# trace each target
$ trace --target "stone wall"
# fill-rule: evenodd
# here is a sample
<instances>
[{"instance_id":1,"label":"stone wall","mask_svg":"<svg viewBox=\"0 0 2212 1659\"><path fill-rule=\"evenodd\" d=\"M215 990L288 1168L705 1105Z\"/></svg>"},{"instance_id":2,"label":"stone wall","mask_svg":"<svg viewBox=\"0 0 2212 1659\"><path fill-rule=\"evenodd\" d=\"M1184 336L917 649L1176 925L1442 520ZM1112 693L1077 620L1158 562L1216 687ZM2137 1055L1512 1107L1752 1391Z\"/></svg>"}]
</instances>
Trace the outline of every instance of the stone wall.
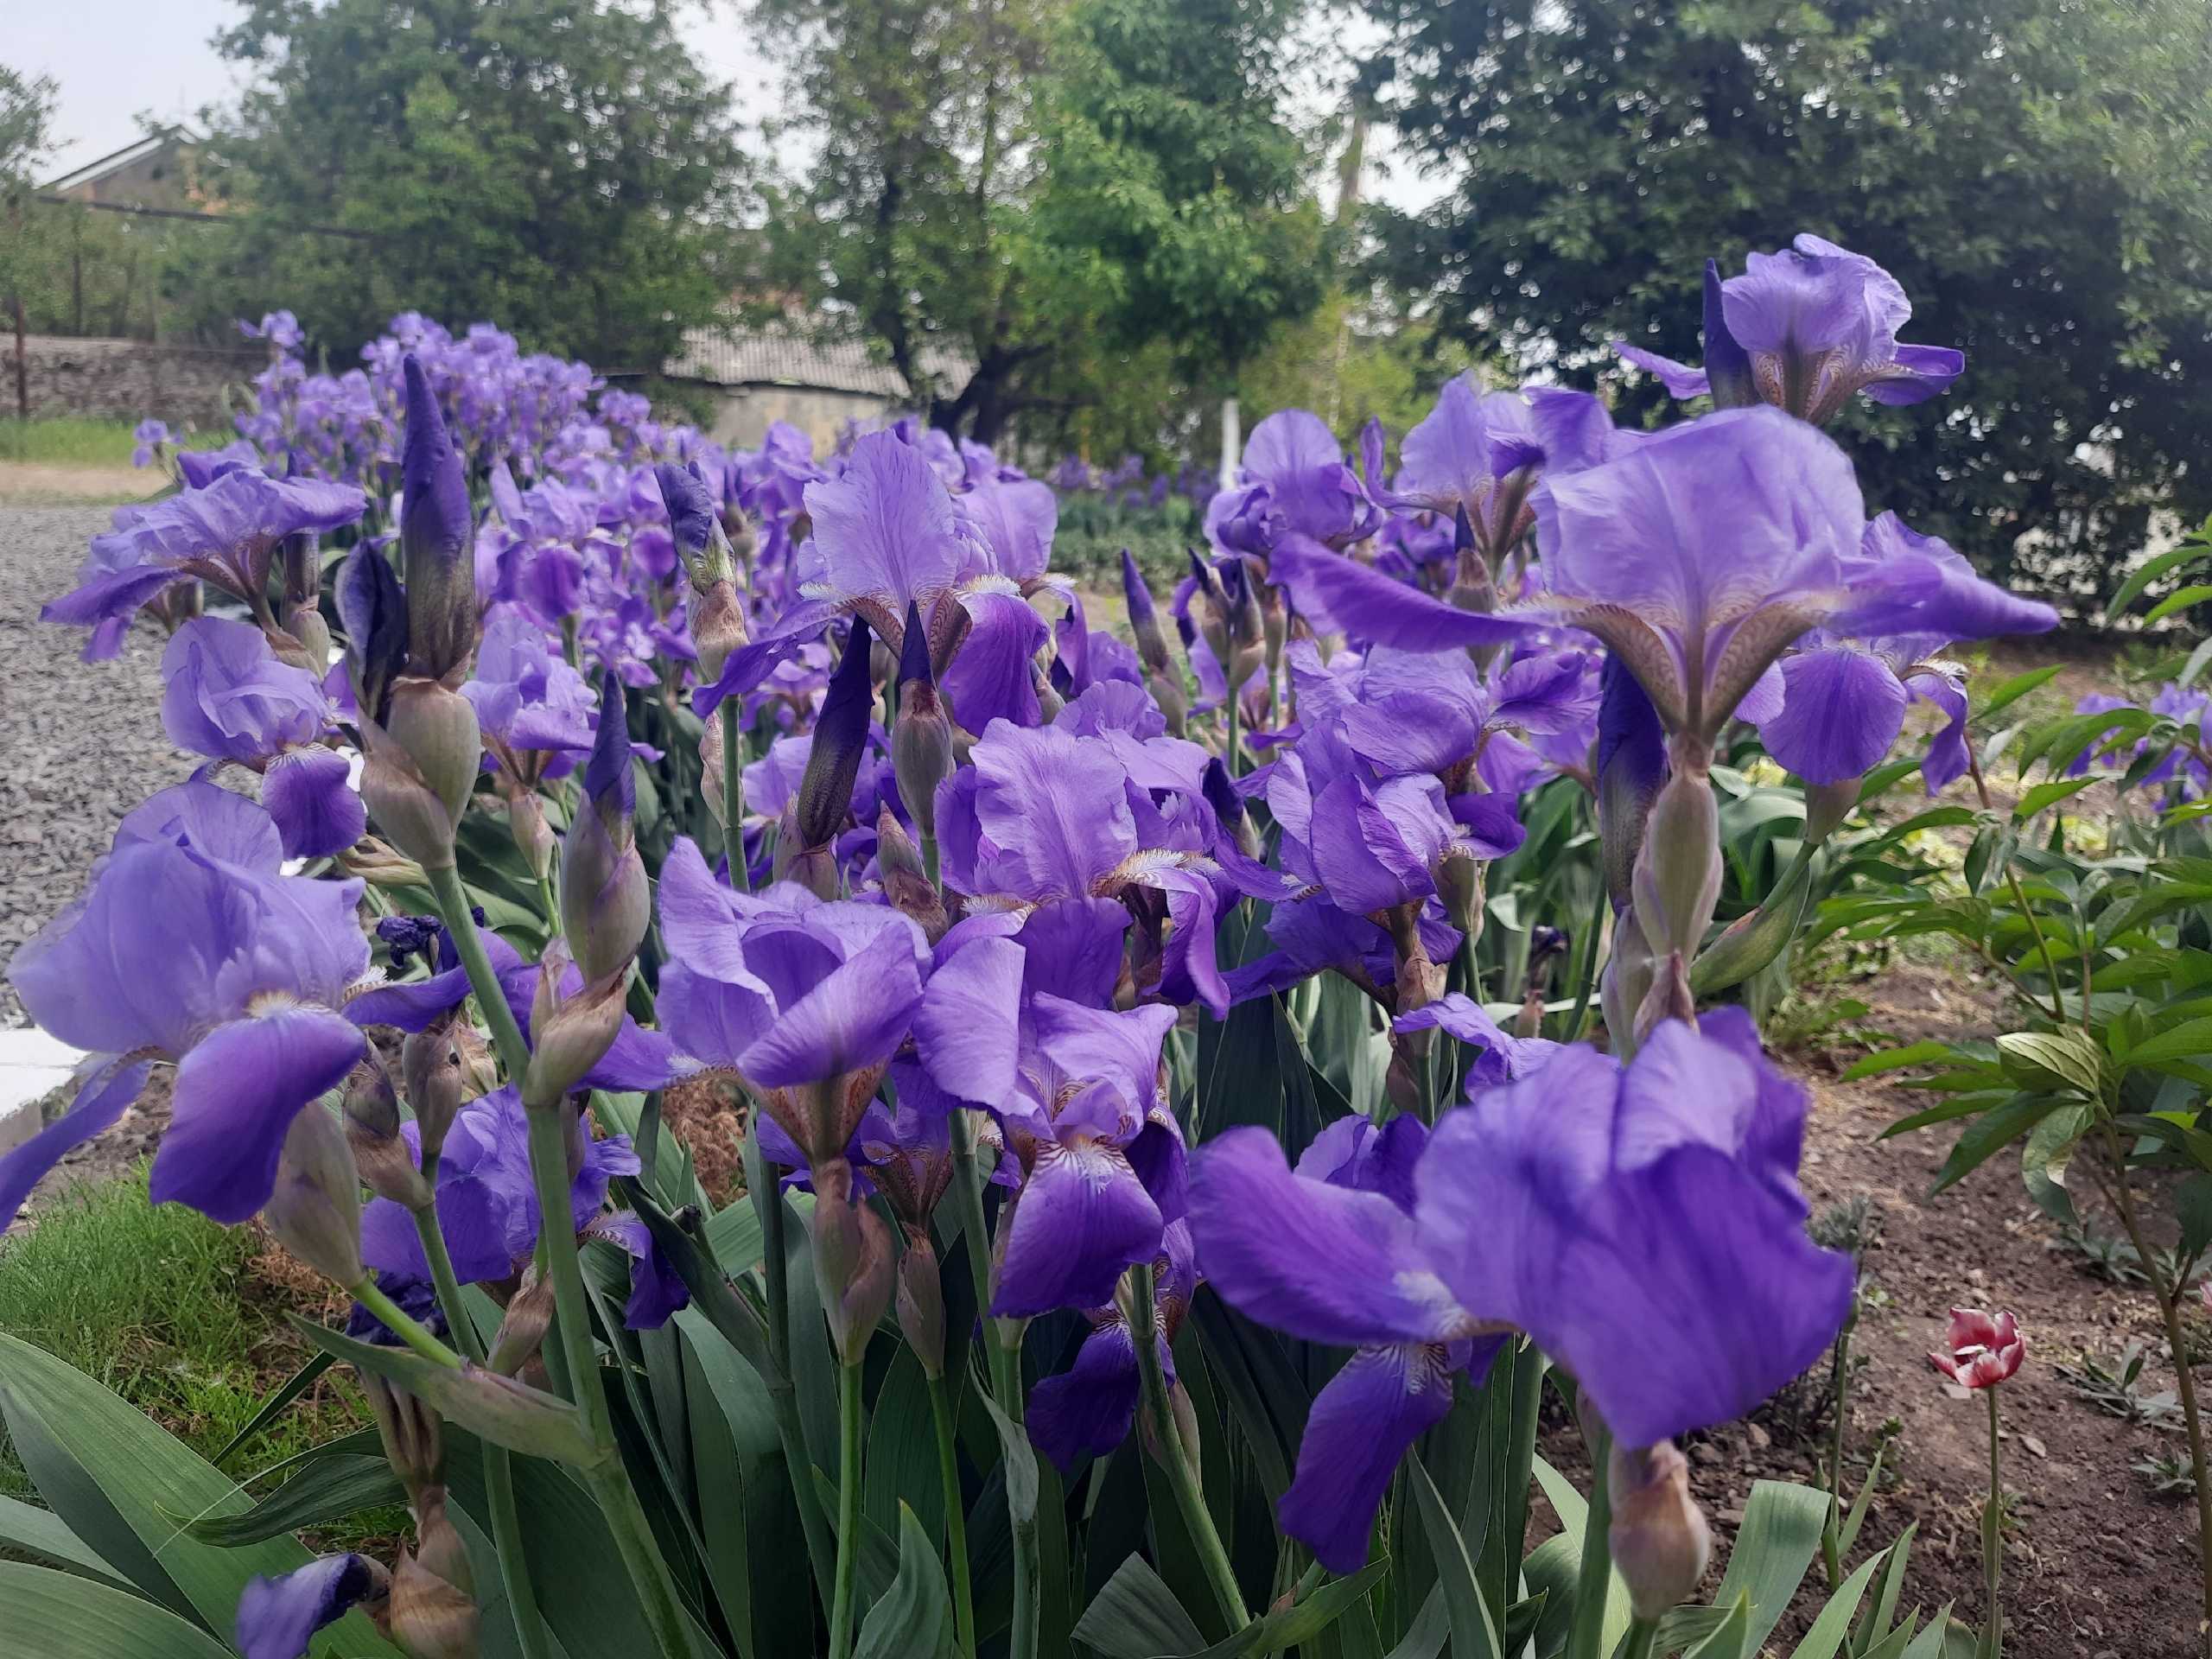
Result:
<instances>
[{"instance_id":1,"label":"stone wall","mask_svg":"<svg viewBox=\"0 0 2212 1659\"><path fill-rule=\"evenodd\" d=\"M819 453L832 447L848 420L868 421L893 412L891 400L872 394L798 386L760 385L712 387L720 402L709 435L727 448L757 448L772 423L781 420L808 434Z\"/></svg>"},{"instance_id":2,"label":"stone wall","mask_svg":"<svg viewBox=\"0 0 2212 1659\"><path fill-rule=\"evenodd\" d=\"M151 416L176 428L190 423L203 435L228 431L229 420L222 398L226 387L243 389L269 360L262 348L226 349L114 339L84 339L31 335L25 341L29 411L34 418L60 416L136 421ZM13 335L0 331L0 416L17 413L15 353Z\"/></svg>"}]
</instances>

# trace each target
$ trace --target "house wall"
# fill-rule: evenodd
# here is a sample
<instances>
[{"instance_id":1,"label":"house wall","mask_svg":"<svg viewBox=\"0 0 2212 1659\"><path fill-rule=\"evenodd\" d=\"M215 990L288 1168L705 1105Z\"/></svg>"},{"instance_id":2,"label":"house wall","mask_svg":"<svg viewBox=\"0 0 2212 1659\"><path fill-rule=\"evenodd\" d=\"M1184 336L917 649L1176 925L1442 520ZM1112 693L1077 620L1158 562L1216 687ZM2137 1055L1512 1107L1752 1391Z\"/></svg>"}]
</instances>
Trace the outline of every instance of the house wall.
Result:
<instances>
[{"instance_id":1,"label":"house wall","mask_svg":"<svg viewBox=\"0 0 2212 1659\"><path fill-rule=\"evenodd\" d=\"M718 442L730 448L757 448L771 423L781 420L808 434L818 452L833 445L848 420L867 421L892 414L895 407L889 399L876 395L791 386L715 387L719 402L709 435Z\"/></svg>"},{"instance_id":2,"label":"house wall","mask_svg":"<svg viewBox=\"0 0 2212 1659\"><path fill-rule=\"evenodd\" d=\"M24 342L30 415L136 421L152 416L177 428L188 422L220 442L231 435L223 397L226 387L244 387L267 364L265 349L235 350L170 345L140 340L29 335ZM12 338L0 334L0 413L16 413L14 345Z\"/></svg>"}]
</instances>

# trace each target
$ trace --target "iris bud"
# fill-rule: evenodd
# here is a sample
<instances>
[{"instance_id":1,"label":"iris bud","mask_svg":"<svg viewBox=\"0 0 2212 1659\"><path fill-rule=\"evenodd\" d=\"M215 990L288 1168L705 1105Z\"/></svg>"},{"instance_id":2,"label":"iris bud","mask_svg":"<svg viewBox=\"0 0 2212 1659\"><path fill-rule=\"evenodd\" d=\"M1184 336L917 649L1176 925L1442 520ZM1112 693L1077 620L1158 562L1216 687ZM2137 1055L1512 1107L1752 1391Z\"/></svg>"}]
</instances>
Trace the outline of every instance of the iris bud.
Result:
<instances>
[{"instance_id":1,"label":"iris bud","mask_svg":"<svg viewBox=\"0 0 2212 1659\"><path fill-rule=\"evenodd\" d=\"M850 1165L841 1157L820 1160L811 1168L817 1197L811 1225L816 1277L834 1344L842 1364L856 1363L865 1351L869 1338L891 1303L894 1268L887 1229L870 1205L854 1202Z\"/></svg>"},{"instance_id":2,"label":"iris bud","mask_svg":"<svg viewBox=\"0 0 2212 1659\"><path fill-rule=\"evenodd\" d=\"M385 717L391 687L406 666L409 623L405 599L388 559L365 542L356 544L340 569L336 588L337 607L347 637L346 664L359 707L370 720L381 723Z\"/></svg>"},{"instance_id":3,"label":"iris bud","mask_svg":"<svg viewBox=\"0 0 2212 1659\"><path fill-rule=\"evenodd\" d=\"M947 930L950 920L940 894L930 880L919 853L887 804L880 809L877 828L877 862L885 893L893 906L918 924L933 946Z\"/></svg>"},{"instance_id":4,"label":"iris bud","mask_svg":"<svg viewBox=\"0 0 2212 1659\"><path fill-rule=\"evenodd\" d=\"M423 1158L426 1164L438 1154L465 1096L467 1078L463 1056L450 1020L435 1020L419 1033L410 1033L403 1042L401 1052L402 1079L419 1128Z\"/></svg>"},{"instance_id":5,"label":"iris bud","mask_svg":"<svg viewBox=\"0 0 2212 1659\"><path fill-rule=\"evenodd\" d=\"M869 668L871 638L866 621L856 619L816 724L800 784L785 815L776 856L777 877L801 880L818 893L827 868L828 896L835 896L836 868L829 847L848 816L866 744L874 698ZM805 860L802 873L791 874L791 867Z\"/></svg>"},{"instance_id":6,"label":"iris bud","mask_svg":"<svg viewBox=\"0 0 2212 1659\"><path fill-rule=\"evenodd\" d=\"M346 1137L359 1176L373 1192L412 1211L430 1202L430 1190L401 1135L397 1098L386 1068L372 1046L346 1083L343 1096Z\"/></svg>"},{"instance_id":7,"label":"iris bud","mask_svg":"<svg viewBox=\"0 0 2212 1659\"><path fill-rule=\"evenodd\" d=\"M735 534L751 535L741 512L732 505L737 530L728 531L704 478L696 469L661 463L653 469L671 518L673 537L686 569L688 581L687 607L690 627L702 676L709 682L718 679L729 655L747 642L748 633L745 610L734 586L737 565L730 539Z\"/></svg>"},{"instance_id":8,"label":"iris bud","mask_svg":"<svg viewBox=\"0 0 2212 1659\"><path fill-rule=\"evenodd\" d=\"M1209 757L1202 774L1202 793L1223 827L1233 836L1240 851L1248 858L1259 858L1261 847L1255 827L1242 796L1237 792L1220 757Z\"/></svg>"},{"instance_id":9,"label":"iris bud","mask_svg":"<svg viewBox=\"0 0 2212 1659\"><path fill-rule=\"evenodd\" d=\"M1638 1618L1656 1619L1690 1596L1705 1573L1712 1543L1706 1521L1688 1491L1687 1459L1675 1446L1664 1442L1650 1447L1630 1448L1615 1445L1609 1453L1606 1475L1612 1511L1609 1536L1614 1566L1629 1588L1632 1611Z\"/></svg>"},{"instance_id":10,"label":"iris bud","mask_svg":"<svg viewBox=\"0 0 2212 1659\"><path fill-rule=\"evenodd\" d=\"M927 1376L934 1381L944 1374L945 1320L938 1262L926 1230L908 1236L906 1248L897 1265L896 1311L900 1331Z\"/></svg>"},{"instance_id":11,"label":"iris bud","mask_svg":"<svg viewBox=\"0 0 2212 1659\"><path fill-rule=\"evenodd\" d=\"M364 725L365 754L360 789L368 810L391 842L426 871L453 867L454 834L479 770L481 746L476 715L467 700L433 679L402 678L389 693L387 723Z\"/></svg>"},{"instance_id":12,"label":"iris bud","mask_svg":"<svg viewBox=\"0 0 2212 1659\"><path fill-rule=\"evenodd\" d=\"M1601 1006L1614 1054L1624 1061L1634 1054L1637 1037L1636 1019L1650 990L1656 970L1652 950L1632 905L1616 914L1611 950L1601 979Z\"/></svg>"},{"instance_id":13,"label":"iris bud","mask_svg":"<svg viewBox=\"0 0 2212 1659\"><path fill-rule=\"evenodd\" d=\"M556 984L563 964L556 949L543 961L532 1017L532 1050L521 1086L524 1103L533 1110L556 1107L603 1058L620 1033L626 995L626 958L601 978L591 979L575 995L562 1000Z\"/></svg>"},{"instance_id":14,"label":"iris bud","mask_svg":"<svg viewBox=\"0 0 2212 1659\"><path fill-rule=\"evenodd\" d=\"M588 986L617 975L633 959L651 919L651 897L647 878L633 838L635 795L624 690L620 680L609 671L601 676L599 721L592 752L584 771L582 801L567 833L563 849L561 905L564 938Z\"/></svg>"},{"instance_id":15,"label":"iris bud","mask_svg":"<svg viewBox=\"0 0 2212 1659\"><path fill-rule=\"evenodd\" d=\"M295 1256L340 1286L352 1287L366 1277L359 1255L360 1183L345 1135L335 1117L318 1102L311 1102L296 1115L283 1142L274 1188L262 1214L271 1233Z\"/></svg>"},{"instance_id":16,"label":"iris bud","mask_svg":"<svg viewBox=\"0 0 2212 1659\"><path fill-rule=\"evenodd\" d=\"M1152 594L1129 549L1121 550L1122 572L1127 612L1141 664L1149 675L1169 675L1172 671L1171 658Z\"/></svg>"},{"instance_id":17,"label":"iris bud","mask_svg":"<svg viewBox=\"0 0 2212 1659\"><path fill-rule=\"evenodd\" d=\"M509 1300L485 1367L498 1375L512 1377L539 1352L555 1311L554 1285L550 1276L538 1276L533 1268L526 1269L523 1285Z\"/></svg>"},{"instance_id":18,"label":"iris bud","mask_svg":"<svg viewBox=\"0 0 2212 1659\"><path fill-rule=\"evenodd\" d=\"M542 804L534 791L518 786L508 794L507 802L511 837L533 876L543 881L550 867L556 840L543 813Z\"/></svg>"},{"instance_id":19,"label":"iris bud","mask_svg":"<svg viewBox=\"0 0 2212 1659\"><path fill-rule=\"evenodd\" d=\"M1466 506L1463 501L1455 507L1454 537L1454 577L1445 595L1447 603L1459 609L1472 613L1489 613L1496 609L1497 595L1486 560L1477 544Z\"/></svg>"},{"instance_id":20,"label":"iris bud","mask_svg":"<svg viewBox=\"0 0 2212 1659\"><path fill-rule=\"evenodd\" d=\"M925 837L936 834L935 801L938 787L951 772L953 763L951 724L944 711L931 671L927 640L919 621L918 607L910 603L898 671L899 680L899 708L891 734L891 747L899 795Z\"/></svg>"},{"instance_id":21,"label":"iris bud","mask_svg":"<svg viewBox=\"0 0 2212 1659\"><path fill-rule=\"evenodd\" d=\"M1632 877L1637 911L1655 951L1694 955L1717 907L1724 871L1719 836L1717 798L1702 766L1678 766L1653 804Z\"/></svg>"},{"instance_id":22,"label":"iris bud","mask_svg":"<svg viewBox=\"0 0 2212 1659\"><path fill-rule=\"evenodd\" d=\"M393 1638L413 1659L474 1659L479 1652L479 1614L466 1545L448 1516L445 1489L441 1486L426 1489L415 1501L416 1540L413 1551L402 1549L392 1578L389 1618Z\"/></svg>"},{"instance_id":23,"label":"iris bud","mask_svg":"<svg viewBox=\"0 0 2212 1659\"><path fill-rule=\"evenodd\" d=\"M464 671L476 645L476 607L473 550L474 525L462 460L449 437L443 416L418 359L411 353L403 361L405 393L400 534L408 610L409 671L434 681Z\"/></svg>"}]
</instances>

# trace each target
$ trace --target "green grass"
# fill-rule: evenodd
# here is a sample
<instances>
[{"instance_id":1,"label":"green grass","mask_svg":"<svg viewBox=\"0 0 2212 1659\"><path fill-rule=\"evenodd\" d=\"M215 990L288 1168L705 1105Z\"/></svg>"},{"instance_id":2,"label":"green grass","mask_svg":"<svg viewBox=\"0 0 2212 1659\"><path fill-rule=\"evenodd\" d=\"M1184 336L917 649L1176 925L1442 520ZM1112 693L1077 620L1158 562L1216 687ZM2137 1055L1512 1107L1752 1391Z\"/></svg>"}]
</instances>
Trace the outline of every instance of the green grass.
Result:
<instances>
[{"instance_id":1,"label":"green grass","mask_svg":"<svg viewBox=\"0 0 2212 1659\"><path fill-rule=\"evenodd\" d=\"M264 1399L308 1357L283 1320L285 1292L254 1273L261 1246L247 1230L222 1228L183 1205L149 1204L143 1165L134 1177L78 1186L44 1211L34 1229L0 1247L0 1328L54 1353L110 1388L210 1459L251 1420ZM334 1371L225 1462L226 1471L241 1478L369 1421L354 1384ZM394 1510L366 1512L321 1537L340 1546L397 1532L404 1516ZM0 1429L0 1493L32 1499L29 1478Z\"/></svg>"},{"instance_id":2,"label":"green grass","mask_svg":"<svg viewBox=\"0 0 2212 1659\"><path fill-rule=\"evenodd\" d=\"M39 418L27 423L11 417L0 419L0 460L59 466L130 467L136 444L130 423L71 418Z\"/></svg>"}]
</instances>

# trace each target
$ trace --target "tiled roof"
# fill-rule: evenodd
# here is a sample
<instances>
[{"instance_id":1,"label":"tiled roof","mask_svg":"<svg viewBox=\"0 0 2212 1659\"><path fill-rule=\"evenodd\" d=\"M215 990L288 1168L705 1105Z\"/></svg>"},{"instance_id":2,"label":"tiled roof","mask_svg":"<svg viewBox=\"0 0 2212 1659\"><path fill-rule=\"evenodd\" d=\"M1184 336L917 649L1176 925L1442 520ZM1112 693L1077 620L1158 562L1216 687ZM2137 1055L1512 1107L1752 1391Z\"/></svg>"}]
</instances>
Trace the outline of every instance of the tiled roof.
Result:
<instances>
[{"instance_id":1,"label":"tiled roof","mask_svg":"<svg viewBox=\"0 0 2212 1659\"><path fill-rule=\"evenodd\" d=\"M663 371L671 378L698 380L723 386L786 385L866 394L900 402L910 396L910 390L894 366L874 359L866 342L851 339L817 340L785 330L747 331L709 327L687 330L680 350ZM944 379L958 384L972 367L956 353L931 347L923 353L924 366Z\"/></svg>"}]
</instances>

